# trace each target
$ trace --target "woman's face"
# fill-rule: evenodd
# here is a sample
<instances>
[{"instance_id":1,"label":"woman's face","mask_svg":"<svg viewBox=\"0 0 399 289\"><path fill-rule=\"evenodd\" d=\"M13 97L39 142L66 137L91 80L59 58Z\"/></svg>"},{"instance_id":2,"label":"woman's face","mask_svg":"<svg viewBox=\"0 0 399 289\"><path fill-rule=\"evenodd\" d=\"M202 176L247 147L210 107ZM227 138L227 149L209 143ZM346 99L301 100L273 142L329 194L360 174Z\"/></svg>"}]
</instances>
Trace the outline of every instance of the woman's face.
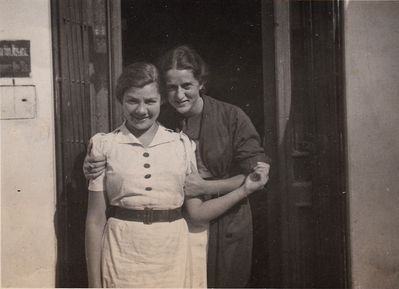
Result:
<instances>
[{"instance_id":1,"label":"woman's face","mask_svg":"<svg viewBox=\"0 0 399 289\"><path fill-rule=\"evenodd\" d=\"M159 91L158 87L156 83L151 83L141 88L133 87L129 89L124 93L122 105L123 109L123 115L126 121L126 126L131 130L139 132L144 132L151 128L156 121L159 115L160 111L160 106L161 100Z\"/></svg>"},{"instance_id":2,"label":"woman's face","mask_svg":"<svg viewBox=\"0 0 399 289\"><path fill-rule=\"evenodd\" d=\"M200 99L200 91L203 86L194 76L191 70L183 70L171 69L166 72L165 78L165 82L168 100L171 105L181 114L185 116L190 116L195 114L201 112L202 108L202 102Z\"/></svg>"}]
</instances>

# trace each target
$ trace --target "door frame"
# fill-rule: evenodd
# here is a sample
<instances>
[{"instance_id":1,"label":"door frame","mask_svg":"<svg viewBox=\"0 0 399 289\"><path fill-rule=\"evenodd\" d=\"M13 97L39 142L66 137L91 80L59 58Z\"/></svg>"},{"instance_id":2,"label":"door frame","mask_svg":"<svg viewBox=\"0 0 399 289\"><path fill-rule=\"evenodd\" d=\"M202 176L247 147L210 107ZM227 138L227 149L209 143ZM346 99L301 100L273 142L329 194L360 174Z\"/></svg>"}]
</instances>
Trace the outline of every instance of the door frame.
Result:
<instances>
[{"instance_id":1,"label":"door frame","mask_svg":"<svg viewBox=\"0 0 399 289\"><path fill-rule=\"evenodd\" d=\"M279 197L270 203L269 210L276 206L280 207L280 213L272 214L271 219L280 225L281 246L279 255L272 251L272 264L276 264L280 268L281 279L273 280L271 286L284 287L300 287L300 284L292 284L293 267L289 249L291 240L290 239L288 212L289 188L288 163L286 133L289 128L289 122L291 109L292 85L291 38L291 28L290 1L274 0L275 34L276 101L275 108L277 112L276 119L277 134L276 139L277 147L277 161L272 165L277 171ZM338 177L339 181L339 193L343 194L341 205L341 215L343 230L342 242L344 259L342 265L344 269L344 288L350 287L350 256L348 198L345 193L347 186L347 163L345 143L346 135L345 118L346 120L344 85L344 47L343 38L344 24L343 20L344 4L338 0L328 0L334 7L334 18L335 30L333 36L336 40L332 49L335 59L335 90L338 100L337 106L339 133L339 153L340 173ZM279 231L275 228L274 233ZM318 2L312 0L308 2Z\"/></svg>"},{"instance_id":2,"label":"door frame","mask_svg":"<svg viewBox=\"0 0 399 289\"><path fill-rule=\"evenodd\" d=\"M55 283L57 287L68 285L71 281L67 268L68 264L68 245L66 239L68 232L67 228L68 224L67 201L64 191L66 182L64 168L63 149L62 103L62 82L63 80L61 70L62 61L60 48L62 44L61 26L60 22L67 20L61 18L60 8L64 0L50 0L51 12L52 42L53 58L54 84L54 102L55 136L56 174L56 212L54 216L54 223L57 240L57 255ZM120 124L121 113L120 112L120 106L115 102L113 97L116 80L122 70L121 21L120 12L120 0L105 0L106 10L108 63L108 100L99 102L95 97L90 96L91 108L91 135L97 132L109 128L111 131L115 126ZM93 113L101 114L102 117L94 117ZM82 199L86 196L82 191ZM84 271L80 274L87 274ZM80 256L84 259L86 256Z\"/></svg>"}]
</instances>

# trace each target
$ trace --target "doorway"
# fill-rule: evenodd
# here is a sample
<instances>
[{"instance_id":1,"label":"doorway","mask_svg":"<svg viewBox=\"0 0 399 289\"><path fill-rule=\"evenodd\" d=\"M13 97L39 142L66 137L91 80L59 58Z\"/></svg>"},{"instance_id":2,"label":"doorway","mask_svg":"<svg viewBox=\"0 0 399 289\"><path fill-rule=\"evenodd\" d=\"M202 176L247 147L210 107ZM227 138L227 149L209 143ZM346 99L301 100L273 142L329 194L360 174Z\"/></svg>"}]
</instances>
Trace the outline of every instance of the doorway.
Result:
<instances>
[{"instance_id":1,"label":"doorway","mask_svg":"<svg viewBox=\"0 0 399 289\"><path fill-rule=\"evenodd\" d=\"M265 77L269 77L266 83L274 83L274 65L263 66L264 55L269 58L268 63L274 63L273 23L271 17L273 13L272 1L250 0L150 0L121 0L122 42L122 57L124 66L137 61L147 61L154 62L166 51L179 45L187 44L196 49L210 67L210 74L205 93L217 99L237 105L245 111L250 117L262 139L268 134L265 124L265 113L264 106L266 93L268 99L274 98L274 86L264 86ZM267 200L266 193L260 193L250 196L254 219L254 245L253 272L250 287L266 287L268 278L265 268L267 264L267 233L265 221L267 212ZM261 38L266 23L272 35L265 40ZM262 20L262 14L270 21Z\"/></svg>"},{"instance_id":2,"label":"doorway","mask_svg":"<svg viewBox=\"0 0 399 289\"><path fill-rule=\"evenodd\" d=\"M275 65L275 4L290 1L251 0L52 0L55 76L57 151L57 211L55 221L58 239L58 287L87 287L84 251L84 221L86 210L87 188L81 170L82 163L89 137L99 131L107 132L120 123L120 114L112 94L115 78L122 67L136 61L154 61L167 50L181 44L189 44L199 52L210 66L210 79L205 92L213 97L239 106L248 114L262 138L265 150L272 160L271 177L266 191L251 196L254 225L254 254L250 287L346 287L348 283L346 236L346 203L344 194L345 172L343 144L343 116L342 73L340 64L342 60L342 27L339 1L294 1L288 6L290 46L284 48L291 51L291 56L282 60L291 64L289 85L292 89L290 110L287 116L287 130L282 131L278 125L281 116L279 108L284 96L277 94L276 77L280 64L278 59Z\"/></svg>"},{"instance_id":3,"label":"doorway","mask_svg":"<svg viewBox=\"0 0 399 289\"><path fill-rule=\"evenodd\" d=\"M215 98L238 105L250 114L259 132L263 133L263 108L258 104L263 103L262 50L261 1L257 0L246 1L242 0L203 0L121 0L122 20L122 45L123 65L138 61L145 61L156 62L157 58L170 49L178 45L187 44L196 49L205 60L210 67L210 79L207 85L207 93Z\"/></svg>"}]
</instances>

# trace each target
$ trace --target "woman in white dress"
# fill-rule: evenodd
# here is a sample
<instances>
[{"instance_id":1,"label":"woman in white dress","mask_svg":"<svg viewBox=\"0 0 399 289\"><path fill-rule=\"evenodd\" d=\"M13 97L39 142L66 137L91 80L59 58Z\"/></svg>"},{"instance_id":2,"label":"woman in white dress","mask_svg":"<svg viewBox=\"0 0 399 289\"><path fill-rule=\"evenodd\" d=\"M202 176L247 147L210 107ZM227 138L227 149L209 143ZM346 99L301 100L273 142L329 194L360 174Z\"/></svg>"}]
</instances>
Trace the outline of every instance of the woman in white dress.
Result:
<instances>
[{"instance_id":1,"label":"woman in white dress","mask_svg":"<svg viewBox=\"0 0 399 289\"><path fill-rule=\"evenodd\" d=\"M186 176L196 169L195 146L184 133L176 133L160 125L157 120L160 111L161 97L159 91L159 78L157 70L151 63L135 63L127 67L118 80L117 97L122 105L125 122L116 130L107 134L97 134L92 137L89 155L93 158L105 158L107 163L105 171L99 176L90 180L88 208L86 223L86 254L89 282L89 287L129 287L134 288L153 287L167 287L184 288L198 286L192 281L193 272L187 225L182 215L183 202L190 220L195 223L206 223L224 212L253 192L264 186L267 180L266 168L260 164L254 170L260 177L256 182L247 177L241 187L222 197L203 202L199 199L189 199L184 202L184 192L183 188ZM110 216L107 220L107 211Z\"/></svg>"}]
</instances>

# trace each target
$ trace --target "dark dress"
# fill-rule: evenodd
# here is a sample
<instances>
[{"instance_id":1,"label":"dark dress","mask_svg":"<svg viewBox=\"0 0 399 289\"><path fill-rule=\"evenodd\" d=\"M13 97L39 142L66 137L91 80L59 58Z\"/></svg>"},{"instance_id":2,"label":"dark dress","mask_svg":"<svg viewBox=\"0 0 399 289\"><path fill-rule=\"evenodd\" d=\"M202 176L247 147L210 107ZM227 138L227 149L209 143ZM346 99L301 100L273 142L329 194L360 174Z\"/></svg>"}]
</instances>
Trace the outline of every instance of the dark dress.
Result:
<instances>
[{"instance_id":1,"label":"dark dress","mask_svg":"<svg viewBox=\"0 0 399 289\"><path fill-rule=\"evenodd\" d=\"M204 104L199 135L199 150L200 156L205 166L212 174L215 179L225 179L240 174L249 174L258 161L269 163L269 159L265 156L258 133L247 115L238 107L215 99L203 94ZM208 249L208 287L245 287L248 283L251 274L252 240L252 220L251 211L248 199L244 199L220 217L211 222L210 227ZM183 117L175 112L173 108L167 107L163 111L159 121L166 126L174 129L181 129Z\"/></svg>"}]
</instances>

